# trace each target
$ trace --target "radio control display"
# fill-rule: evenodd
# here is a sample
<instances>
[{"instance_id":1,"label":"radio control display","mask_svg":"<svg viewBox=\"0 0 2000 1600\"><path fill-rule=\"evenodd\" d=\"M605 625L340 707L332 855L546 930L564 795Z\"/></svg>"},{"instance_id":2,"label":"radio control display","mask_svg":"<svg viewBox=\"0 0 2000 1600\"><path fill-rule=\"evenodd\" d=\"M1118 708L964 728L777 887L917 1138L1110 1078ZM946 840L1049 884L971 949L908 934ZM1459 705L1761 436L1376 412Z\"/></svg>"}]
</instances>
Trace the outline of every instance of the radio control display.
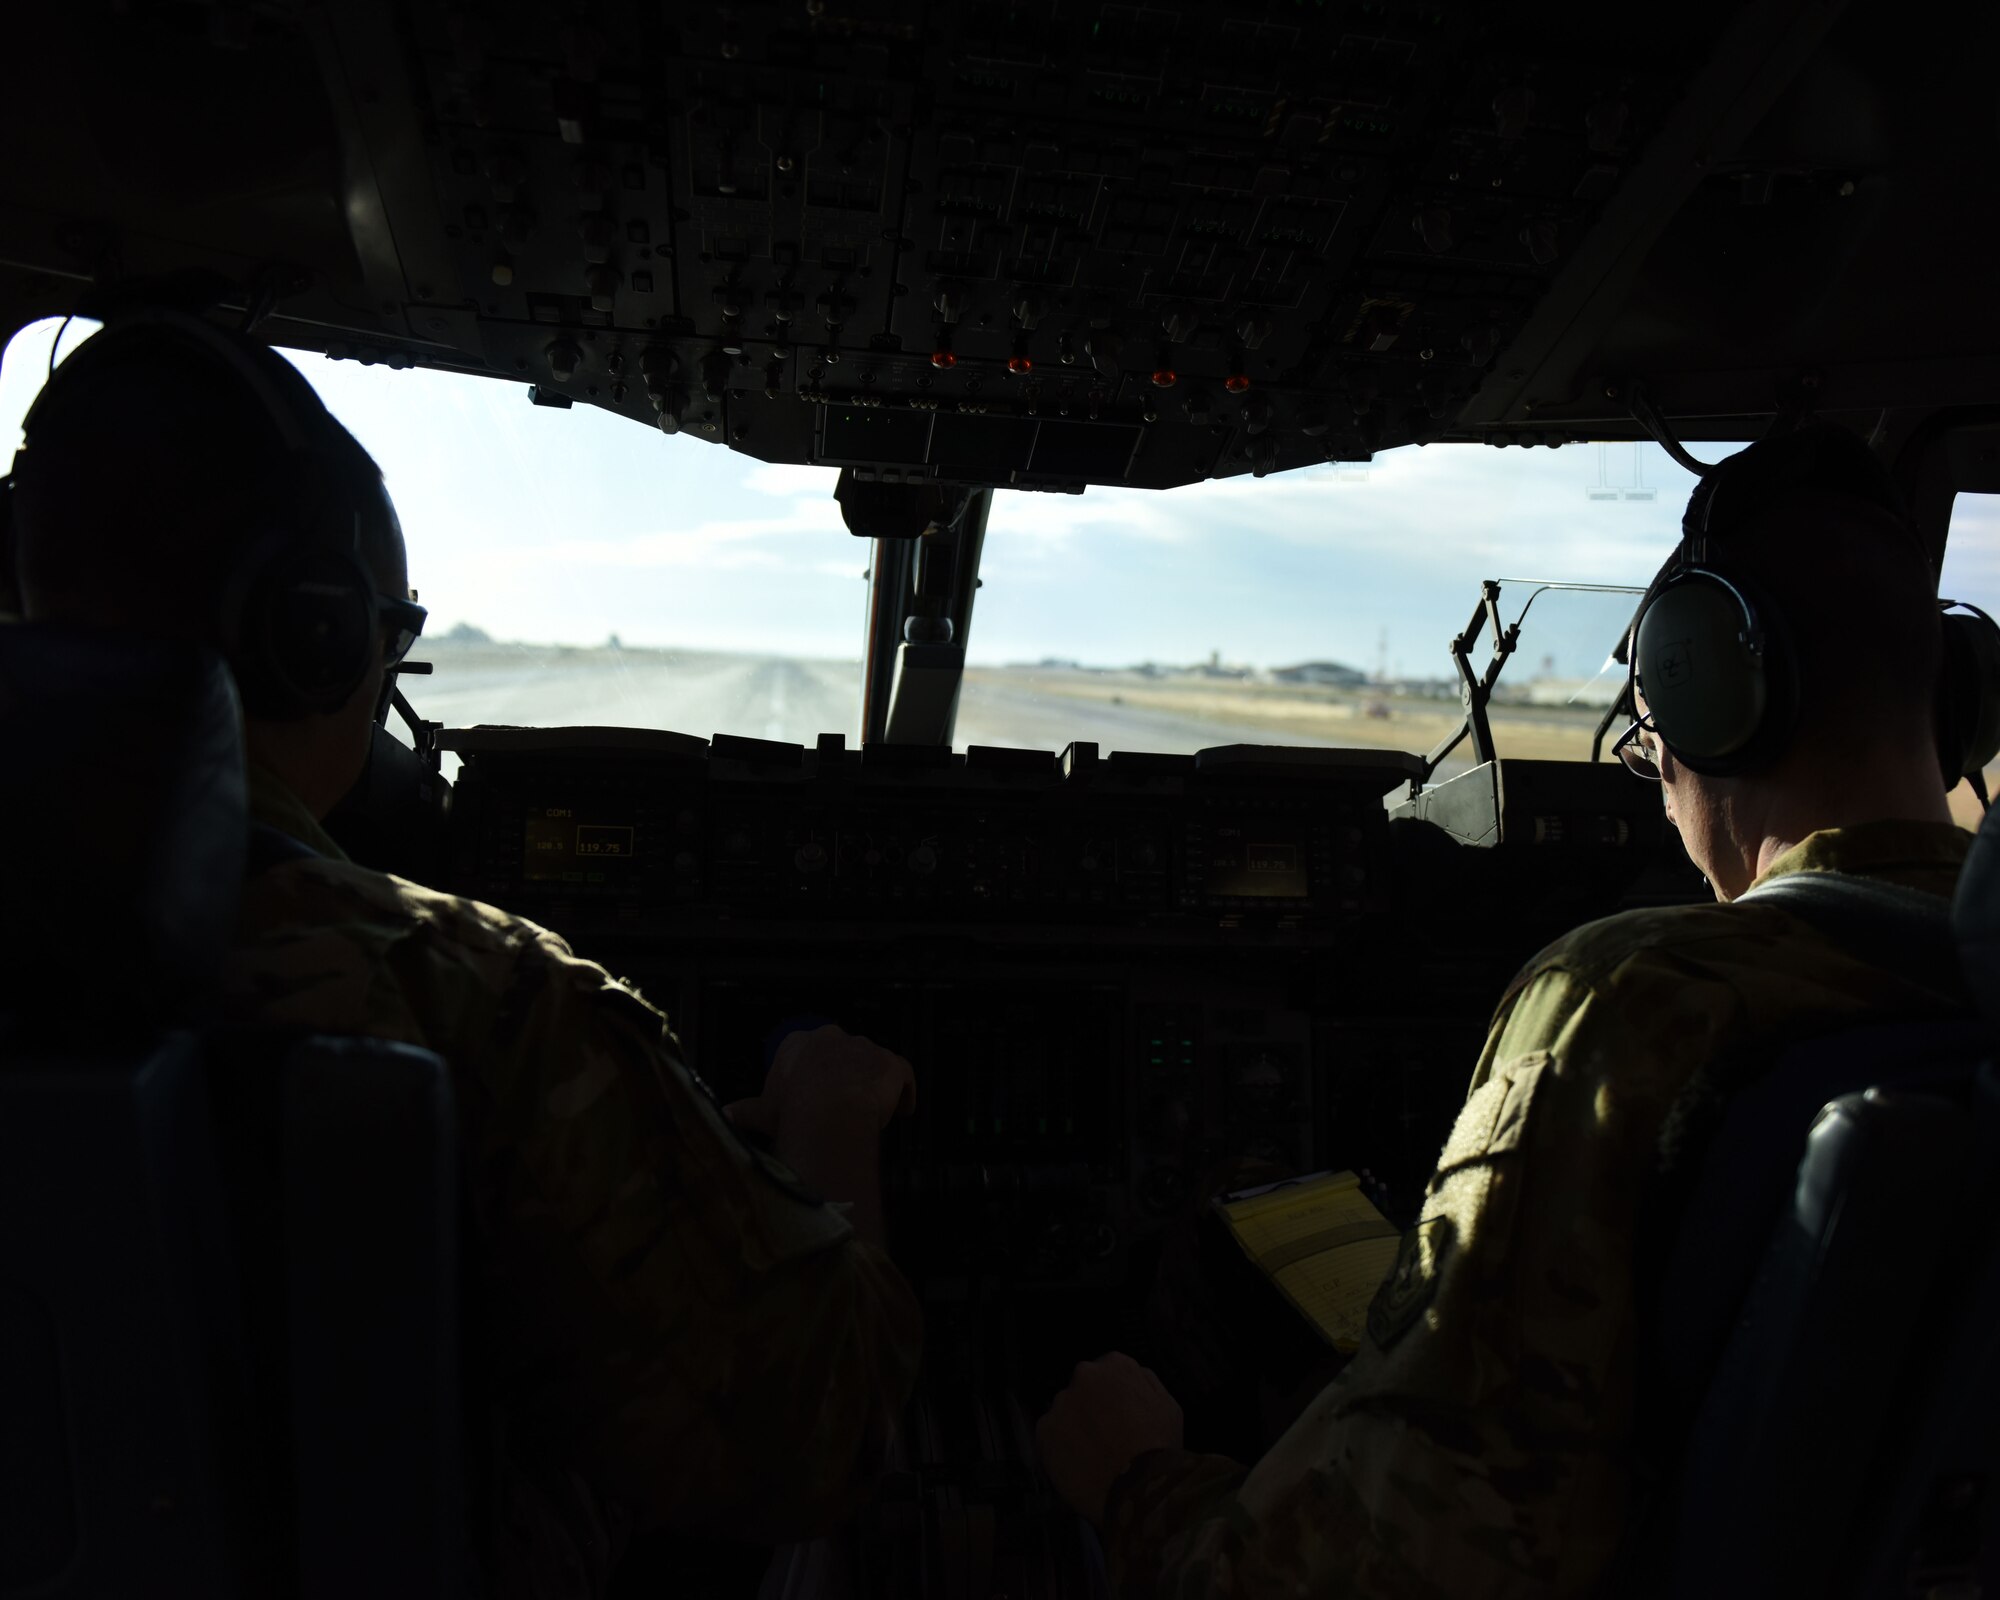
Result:
<instances>
[{"instance_id":1,"label":"radio control display","mask_svg":"<svg viewBox=\"0 0 2000 1600\"><path fill-rule=\"evenodd\" d=\"M1310 894L1306 848L1297 828L1256 822L1247 826L1219 825L1208 830L1205 887L1210 895L1258 899L1305 898Z\"/></svg>"},{"instance_id":2,"label":"radio control display","mask_svg":"<svg viewBox=\"0 0 2000 1600\"><path fill-rule=\"evenodd\" d=\"M636 863L636 830L632 822L564 806L529 806L526 812L523 846L524 877L531 882L588 885L615 885L628 881Z\"/></svg>"}]
</instances>

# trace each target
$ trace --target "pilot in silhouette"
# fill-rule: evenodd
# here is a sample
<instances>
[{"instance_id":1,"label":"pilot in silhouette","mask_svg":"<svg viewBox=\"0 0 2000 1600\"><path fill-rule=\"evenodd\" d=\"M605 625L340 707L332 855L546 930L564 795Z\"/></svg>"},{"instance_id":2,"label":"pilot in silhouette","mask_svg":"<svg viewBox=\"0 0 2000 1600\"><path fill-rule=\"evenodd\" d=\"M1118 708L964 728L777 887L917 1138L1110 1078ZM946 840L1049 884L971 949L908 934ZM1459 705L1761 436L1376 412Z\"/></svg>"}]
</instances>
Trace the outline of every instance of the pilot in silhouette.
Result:
<instances>
[{"instance_id":1,"label":"pilot in silhouette","mask_svg":"<svg viewBox=\"0 0 2000 1600\"><path fill-rule=\"evenodd\" d=\"M1667 697L1716 658L1700 616L1655 641L1655 702L1620 745L1628 766L1662 784L1668 814L1719 903L1628 912L1578 929L1533 960L1502 997L1460 1113L1397 1263L1372 1303L1360 1352L1253 1466L1184 1449L1179 1407L1154 1375L1123 1354L1083 1363L1037 1429L1055 1487L1098 1526L1121 1594L1471 1596L1594 1593L1644 1505L1634 1463L1672 1458L1643 1406L1641 1295L1654 1272L1641 1211L1673 1164L1690 1107L1725 1096L1788 1040L1862 1021L1948 1016L1965 1004L1946 972L1929 982L1870 963L1776 900L1744 895L1793 874L1846 873L1948 898L1971 841L1950 819L1933 717L1942 646L1934 575L1883 469L1854 435L1819 426L1750 446L1704 478L1691 511L1713 511L1709 561L1766 605L1759 648L1786 652L1796 673L1796 708L1758 698L1734 755L1688 757L1652 727ZM1731 622L1720 644L1733 650L1750 630Z\"/></svg>"},{"instance_id":2,"label":"pilot in silhouette","mask_svg":"<svg viewBox=\"0 0 2000 1600\"><path fill-rule=\"evenodd\" d=\"M263 346L168 311L116 319L65 361L30 413L13 489L20 593L28 620L136 631L220 650L242 687L255 839L227 983L233 1018L408 1042L440 1053L453 1075L494 1406L509 1428L496 1574L503 1594L529 1593L537 1574L565 1573L563 1594L597 1589L625 1533L663 1528L776 1540L831 1526L864 1494L915 1379L922 1338L916 1301L880 1247L879 1132L915 1095L909 1063L834 1026L792 1036L778 1054L761 1097L731 1110L771 1140L777 1160L752 1149L686 1062L662 1012L551 933L505 912L366 869L347 859L320 823L362 773L387 670L413 642L424 616L410 601L402 532L379 471L291 365ZM355 1151L354 1182L368 1182L368 1151Z\"/></svg>"}]
</instances>

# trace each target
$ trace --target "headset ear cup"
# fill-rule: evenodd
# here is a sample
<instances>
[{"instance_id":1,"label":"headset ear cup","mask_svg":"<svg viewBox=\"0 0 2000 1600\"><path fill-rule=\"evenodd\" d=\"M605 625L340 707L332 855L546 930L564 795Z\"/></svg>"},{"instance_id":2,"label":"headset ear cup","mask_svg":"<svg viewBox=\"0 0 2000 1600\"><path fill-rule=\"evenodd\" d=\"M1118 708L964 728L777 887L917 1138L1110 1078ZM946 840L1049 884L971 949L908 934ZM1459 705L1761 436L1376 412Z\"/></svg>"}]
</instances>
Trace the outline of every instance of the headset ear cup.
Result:
<instances>
[{"instance_id":1,"label":"headset ear cup","mask_svg":"<svg viewBox=\"0 0 2000 1600\"><path fill-rule=\"evenodd\" d=\"M1947 787L1955 787L1960 779L1981 771L2000 755L2000 626L1980 611L1950 612L1942 615L1942 648L1937 703L1937 729L1941 771Z\"/></svg>"},{"instance_id":2,"label":"headset ear cup","mask_svg":"<svg viewBox=\"0 0 2000 1600\"><path fill-rule=\"evenodd\" d=\"M1666 585L1641 614L1635 635L1634 658L1639 686L1660 736L1676 761L1701 774L1726 775L1750 769L1770 758L1789 736L1797 715L1796 681L1789 657L1789 640L1780 627L1776 634L1744 594L1712 574L1697 569Z\"/></svg>"},{"instance_id":3,"label":"headset ear cup","mask_svg":"<svg viewBox=\"0 0 2000 1600\"><path fill-rule=\"evenodd\" d=\"M230 660L246 710L258 715L286 718L333 711L343 705L366 676L375 637L373 589L358 560L343 551L309 547L269 549L263 560L254 562L225 598L224 628Z\"/></svg>"}]
</instances>

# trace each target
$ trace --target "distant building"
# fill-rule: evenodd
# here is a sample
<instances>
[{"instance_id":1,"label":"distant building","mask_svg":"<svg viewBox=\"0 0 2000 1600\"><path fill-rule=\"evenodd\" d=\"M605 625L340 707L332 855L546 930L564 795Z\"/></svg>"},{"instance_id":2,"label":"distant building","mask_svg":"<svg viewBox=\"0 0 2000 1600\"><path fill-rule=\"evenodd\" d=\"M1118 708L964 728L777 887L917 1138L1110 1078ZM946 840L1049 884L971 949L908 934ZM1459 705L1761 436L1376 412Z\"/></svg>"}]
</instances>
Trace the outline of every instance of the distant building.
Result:
<instances>
[{"instance_id":1,"label":"distant building","mask_svg":"<svg viewBox=\"0 0 2000 1600\"><path fill-rule=\"evenodd\" d=\"M1621 677L1607 675L1588 679L1537 677L1523 685L1520 699L1531 705L1546 706L1576 704L1601 709L1610 705L1622 693L1625 686Z\"/></svg>"},{"instance_id":2,"label":"distant building","mask_svg":"<svg viewBox=\"0 0 2000 1600\"><path fill-rule=\"evenodd\" d=\"M1306 685L1349 689L1362 687L1368 682L1367 675L1358 669L1336 662L1315 661L1271 670L1270 677L1275 682L1290 685Z\"/></svg>"}]
</instances>

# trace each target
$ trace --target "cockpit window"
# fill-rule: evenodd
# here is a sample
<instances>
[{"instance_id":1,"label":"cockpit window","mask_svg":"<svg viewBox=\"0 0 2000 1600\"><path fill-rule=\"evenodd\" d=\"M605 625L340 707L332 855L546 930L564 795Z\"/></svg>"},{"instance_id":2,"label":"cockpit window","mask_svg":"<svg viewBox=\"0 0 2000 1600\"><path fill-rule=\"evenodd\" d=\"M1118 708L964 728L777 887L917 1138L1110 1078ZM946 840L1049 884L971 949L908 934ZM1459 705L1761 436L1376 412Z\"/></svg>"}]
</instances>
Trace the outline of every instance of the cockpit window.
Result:
<instances>
[{"instance_id":1,"label":"cockpit window","mask_svg":"<svg viewBox=\"0 0 2000 1600\"><path fill-rule=\"evenodd\" d=\"M1077 496L1000 491L990 515L954 742L1060 750L1072 740L1168 753L1233 742L1369 745L1425 752L1459 716L1449 641L1469 624L1483 578L1504 578L1503 621L1515 621L1540 584L1643 585L1672 546L1693 478L1653 445L1590 444L1553 449L1402 448L1374 460L1156 492L1095 487ZM590 407L538 408L520 383L292 354L307 379L382 465L409 540L411 577L431 618L415 655L436 672L405 684L419 712L440 722L643 726L810 743L822 731L856 736L869 545L845 530L830 469L770 465L692 436L666 436ZM1557 590L1537 598L1494 705L1495 741L1504 754L1585 758L1614 681L1602 668L1631 608L1630 595ZM47 373L57 322L19 333L0 372L0 425L11 433ZM89 330L79 322L62 340L66 355ZM1483 671L1491 640L1482 636L1471 659Z\"/></svg>"},{"instance_id":2,"label":"cockpit window","mask_svg":"<svg viewBox=\"0 0 2000 1600\"><path fill-rule=\"evenodd\" d=\"M2000 495L1961 493L1954 500L1940 581L1941 596L1965 601L2000 619ZM1967 827L1978 827L1982 811L1969 783L1961 783L1951 796L1954 818ZM1988 794L2000 793L2000 761L1986 768Z\"/></svg>"},{"instance_id":3,"label":"cockpit window","mask_svg":"<svg viewBox=\"0 0 2000 1600\"><path fill-rule=\"evenodd\" d=\"M22 422L59 358L69 356L100 324L81 318L50 318L20 328L0 354L0 471L10 471L14 454L22 442ZM0 623L17 616L21 601L14 590L13 567L5 552L0 550Z\"/></svg>"},{"instance_id":4,"label":"cockpit window","mask_svg":"<svg viewBox=\"0 0 2000 1600\"><path fill-rule=\"evenodd\" d=\"M25 326L9 341L0 360L0 447L9 462L22 441L21 424L57 361L68 356L100 326L92 320L49 318Z\"/></svg>"},{"instance_id":5,"label":"cockpit window","mask_svg":"<svg viewBox=\"0 0 2000 1600\"><path fill-rule=\"evenodd\" d=\"M832 495L834 471L760 462L691 436L668 436L591 407L538 408L520 385L421 370L394 372L306 355L293 356L330 408L378 459L396 501L409 546L411 575L433 619L418 653L435 663L434 676L407 686L422 715L454 727L480 723L611 725L666 728L705 737L719 731L808 744L821 730L850 731L856 715L867 546L847 533Z\"/></svg>"},{"instance_id":6,"label":"cockpit window","mask_svg":"<svg viewBox=\"0 0 2000 1600\"><path fill-rule=\"evenodd\" d=\"M1369 465L1332 464L1271 477L1210 482L1164 493L1094 488L1079 497L998 495L989 523L956 741L1059 748L1070 739L1096 740L1101 749L1185 751L1228 742L1367 745L1425 752L1458 720L1458 688L1448 644L1471 620L1484 578L1503 578L1502 621L1515 621L1542 581L1643 587L1673 547L1693 477L1652 444L1591 444L1532 450L1443 445L1386 452ZM1504 754L1583 759L1615 685L1603 667L1633 608L1634 596L1557 590L1536 599L1494 702L1495 739ZM1492 652L1489 632L1470 653L1482 672Z\"/></svg>"},{"instance_id":7,"label":"cockpit window","mask_svg":"<svg viewBox=\"0 0 2000 1600\"><path fill-rule=\"evenodd\" d=\"M413 657L434 663L434 675L405 682L419 713L452 726L492 723L640 726L810 742L819 731L855 729L868 546L847 533L832 495L833 470L766 464L690 436L674 438L591 407L538 408L520 383L287 352L327 404L381 465L407 536L410 575L430 618ZM48 372L53 320L24 329L8 347L0 400L0 436L12 451L21 419ZM64 356L79 343L80 324L63 337Z\"/></svg>"}]
</instances>

